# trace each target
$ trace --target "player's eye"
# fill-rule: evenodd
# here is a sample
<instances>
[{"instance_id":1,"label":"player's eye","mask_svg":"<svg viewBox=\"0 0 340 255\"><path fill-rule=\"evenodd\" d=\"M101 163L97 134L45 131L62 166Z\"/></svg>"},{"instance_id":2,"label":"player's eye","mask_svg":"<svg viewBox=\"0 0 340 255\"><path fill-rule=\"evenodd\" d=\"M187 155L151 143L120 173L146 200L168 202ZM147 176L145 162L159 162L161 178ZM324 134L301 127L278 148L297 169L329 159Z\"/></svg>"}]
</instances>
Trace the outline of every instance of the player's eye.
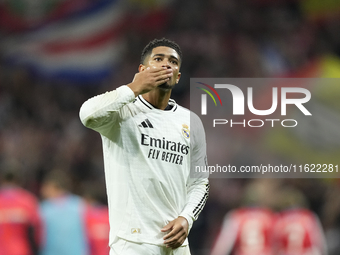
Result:
<instances>
[{"instance_id":1,"label":"player's eye","mask_svg":"<svg viewBox=\"0 0 340 255\"><path fill-rule=\"evenodd\" d=\"M159 57L157 57L153 60L157 61L161 61L162 59Z\"/></svg>"},{"instance_id":2,"label":"player's eye","mask_svg":"<svg viewBox=\"0 0 340 255\"><path fill-rule=\"evenodd\" d=\"M178 62L175 60L171 60L170 62L175 65L178 65Z\"/></svg>"}]
</instances>

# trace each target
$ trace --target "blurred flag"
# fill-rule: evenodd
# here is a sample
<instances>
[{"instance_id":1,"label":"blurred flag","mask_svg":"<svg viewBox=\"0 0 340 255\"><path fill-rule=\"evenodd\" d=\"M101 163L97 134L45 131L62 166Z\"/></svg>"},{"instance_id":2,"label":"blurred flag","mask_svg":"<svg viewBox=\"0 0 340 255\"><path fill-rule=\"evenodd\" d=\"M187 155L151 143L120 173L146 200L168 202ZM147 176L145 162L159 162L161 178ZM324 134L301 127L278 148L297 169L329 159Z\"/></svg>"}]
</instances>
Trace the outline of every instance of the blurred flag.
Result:
<instances>
[{"instance_id":1,"label":"blurred flag","mask_svg":"<svg viewBox=\"0 0 340 255\"><path fill-rule=\"evenodd\" d=\"M83 11L90 7L94 4L94 1L88 0L4 0L0 2L0 27L3 31L10 32L16 32L31 29L41 26L49 22L54 21L69 15Z\"/></svg>"},{"instance_id":2,"label":"blurred flag","mask_svg":"<svg viewBox=\"0 0 340 255\"><path fill-rule=\"evenodd\" d=\"M62 19L43 26L37 29L10 36L5 40L1 46L4 58L6 62L12 65L23 66L27 67L37 75L44 78L62 81L82 83L89 83L101 81L109 76L117 63L123 46L122 38L122 34L125 24L125 13L122 1L118 0L92 1L91 6L87 5L88 1L77 0L78 3L84 2L83 10L72 15L65 15ZM66 1L54 1L66 4Z\"/></svg>"}]
</instances>

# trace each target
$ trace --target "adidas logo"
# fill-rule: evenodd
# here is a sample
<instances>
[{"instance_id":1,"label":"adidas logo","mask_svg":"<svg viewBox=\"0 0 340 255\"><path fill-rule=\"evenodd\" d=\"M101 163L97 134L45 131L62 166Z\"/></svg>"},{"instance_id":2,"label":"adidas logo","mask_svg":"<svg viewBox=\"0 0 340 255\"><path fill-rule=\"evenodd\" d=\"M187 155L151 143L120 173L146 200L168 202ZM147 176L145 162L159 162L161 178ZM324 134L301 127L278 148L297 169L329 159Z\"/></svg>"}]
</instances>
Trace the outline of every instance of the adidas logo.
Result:
<instances>
[{"instance_id":1,"label":"adidas logo","mask_svg":"<svg viewBox=\"0 0 340 255\"><path fill-rule=\"evenodd\" d=\"M148 128L153 128L153 126L149 120L147 119L145 119L145 120L141 122L142 123L138 125L139 127Z\"/></svg>"}]
</instances>

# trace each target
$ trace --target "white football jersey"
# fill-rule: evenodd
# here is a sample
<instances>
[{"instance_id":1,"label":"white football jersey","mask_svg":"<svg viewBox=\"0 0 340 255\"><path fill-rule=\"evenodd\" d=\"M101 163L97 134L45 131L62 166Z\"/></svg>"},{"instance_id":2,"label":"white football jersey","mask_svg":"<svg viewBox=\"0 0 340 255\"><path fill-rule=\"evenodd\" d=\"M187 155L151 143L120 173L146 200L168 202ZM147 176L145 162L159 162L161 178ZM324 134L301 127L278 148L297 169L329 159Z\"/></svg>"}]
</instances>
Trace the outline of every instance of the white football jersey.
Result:
<instances>
[{"instance_id":1,"label":"white football jersey","mask_svg":"<svg viewBox=\"0 0 340 255\"><path fill-rule=\"evenodd\" d=\"M178 105L171 98L166 110L159 110L146 101L141 95L136 98L130 88L124 85L114 90L92 98L86 101L81 108L80 113L81 120L84 125L100 133L102 138L106 184L107 188L110 224L110 245L118 237L134 242L147 243L158 245L163 245L165 233L160 231L163 227L179 216L183 216L189 221L189 229L203 208L208 197L209 184L207 178L190 178L190 166L206 166L206 144L203 126L197 115ZM186 240L183 245L188 245Z\"/></svg>"}]
</instances>

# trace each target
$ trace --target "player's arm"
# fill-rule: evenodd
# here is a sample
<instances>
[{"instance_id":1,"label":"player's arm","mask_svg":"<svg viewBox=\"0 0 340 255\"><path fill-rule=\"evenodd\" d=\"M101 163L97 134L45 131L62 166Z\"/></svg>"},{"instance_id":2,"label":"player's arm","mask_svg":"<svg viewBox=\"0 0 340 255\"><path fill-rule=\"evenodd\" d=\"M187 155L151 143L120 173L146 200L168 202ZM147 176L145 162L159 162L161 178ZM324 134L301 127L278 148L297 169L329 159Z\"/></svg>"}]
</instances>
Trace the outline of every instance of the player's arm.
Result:
<instances>
[{"instance_id":1,"label":"player's arm","mask_svg":"<svg viewBox=\"0 0 340 255\"><path fill-rule=\"evenodd\" d=\"M128 103L132 102L135 98L137 96L141 94L146 93L163 83L167 81L172 74L172 70L167 69L160 67L156 68L147 68L137 73L131 83L120 87L115 90L93 97L86 101L81 107L79 115L82 122L86 127L93 129L101 133L105 134L108 128L112 128L112 124L116 122L119 117L119 112L122 107Z\"/></svg>"},{"instance_id":2,"label":"player's arm","mask_svg":"<svg viewBox=\"0 0 340 255\"><path fill-rule=\"evenodd\" d=\"M120 87L115 90L111 91L105 93L91 98L84 102L80 109L80 114L79 112L80 119L83 125L105 135L114 125L118 120L120 114L119 111L122 107L128 103L133 101L135 98L133 91L125 85Z\"/></svg>"},{"instance_id":3,"label":"player's arm","mask_svg":"<svg viewBox=\"0 0 340 255\"><path fill-rule=\"evenodd\" d=\"M182 245L186 238L192 226L194 220L196 220L203 209L208 198L209 190L209 182L206 174L197 176L192 172L196 164L201 166L206 165L206 146L204 130L201 122L196 115L197 118L192 119L191 127L195 127L197 130L193 130L191 139L194 139L191 143L192 147L191 152L191 176L188 177L187 188L187 200L183 209L178 218L168 224L162 230L163 232L170 231L164 238L164 243L169 247L176 248Z\"/></svg>"},{"instance_id":4,"label":"player's arm","mask_svg":"<svg viewBox=\"0 0 340 255\"><path fill-rule=\"evenodd\" d=\"M203 208L205 204L208 197L209 188L208 179L201 179L192 184L188 192L188 198L187 203L185 207L178 218L170 222L164 227L160 230L163 232L170 232L163 237L164 243L167 247L173 248L177 248L181 246L186 239L191 228L193 224L193 221L197 220L197 219Z\"/></svg>"},{"instance_id":5,"label":"player's arm","mask_svg":"<svg viewBox=\"0 0 340 255\"><path fill-rule=\"evenodd\" d=\"M206 145L205 132L201 121L198 116L194 114L191 117L191 126L192 130L191 134L190 151L191 162L190 176L188 176L187 187L187 202L180 215L184 217L188 220L189 224L189 231L191 228L194 220L196 220L203 209L208 198L210 188L208 179L209 173L203 172L196 172L196 166L200 166L200 169L207 165Z\"/></svg>"}]
</instances>

